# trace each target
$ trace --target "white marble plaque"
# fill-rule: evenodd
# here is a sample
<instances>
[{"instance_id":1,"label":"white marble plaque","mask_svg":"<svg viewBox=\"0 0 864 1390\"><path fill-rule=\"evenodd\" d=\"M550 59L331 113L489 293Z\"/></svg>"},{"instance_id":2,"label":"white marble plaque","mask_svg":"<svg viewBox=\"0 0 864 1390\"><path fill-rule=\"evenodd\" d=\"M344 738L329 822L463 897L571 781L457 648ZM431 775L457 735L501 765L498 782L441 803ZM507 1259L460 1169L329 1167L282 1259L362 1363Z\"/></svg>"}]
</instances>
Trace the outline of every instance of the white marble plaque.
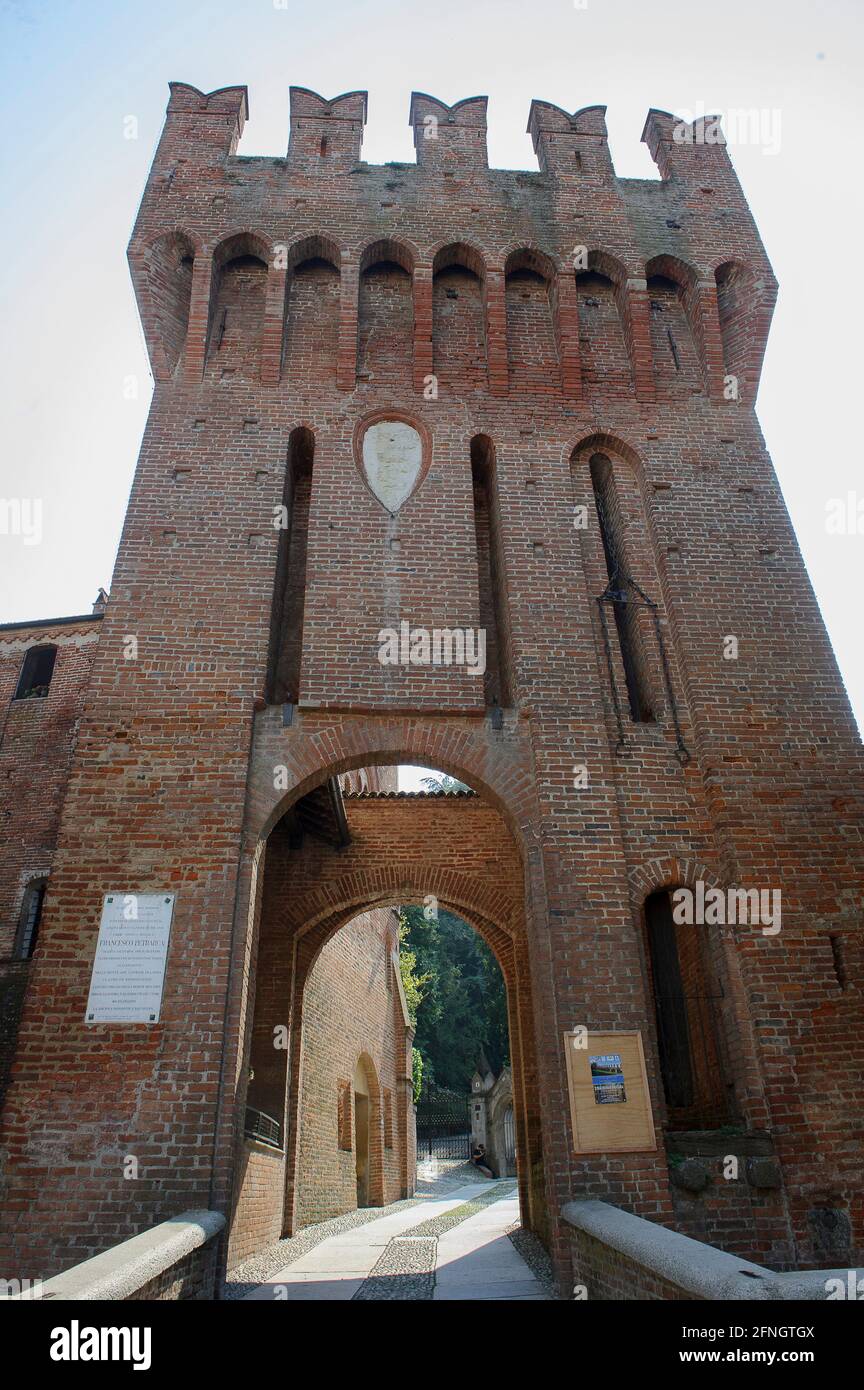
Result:
<instances>
[{"instance_id":1,"label":"white marble plaque","mask_svg":"<svg viewBox=\"0 0 864 1390\"><path fill-rule=\"evenodd\" d=\"M155 1023L159 1021L170 932L175 898L173 893L146 894L112 893L105 895L85 1017L87 1023Z\"/></svg>"},{"instance_id":2,"label":"white marble plaque","mask_svg":"<svg viewBox=\"0 0 864 1390\"><path fill-rule=\"evenodd\" d=\"M395 515L414 490L422 468L422 441L418 431L404 421L392 420L373 423L365 432L362 443L363 467L371 490L386 509Z\"/></svg>"}]
</instances>

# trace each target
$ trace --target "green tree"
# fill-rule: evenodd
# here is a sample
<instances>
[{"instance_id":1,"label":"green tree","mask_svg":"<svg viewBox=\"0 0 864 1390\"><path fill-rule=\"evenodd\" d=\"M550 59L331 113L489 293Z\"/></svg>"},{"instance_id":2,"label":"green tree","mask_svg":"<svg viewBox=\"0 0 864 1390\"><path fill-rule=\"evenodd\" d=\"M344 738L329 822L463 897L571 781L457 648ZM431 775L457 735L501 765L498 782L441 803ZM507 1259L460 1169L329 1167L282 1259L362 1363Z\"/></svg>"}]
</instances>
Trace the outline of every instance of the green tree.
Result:
<instances>
[{"instance_id":1,"label":"green tree","mask_svg":"<svg viewBox=\"0 0 864 1390\"><path fill-rule=\"evenodd\" d=\"M431 978L430 974L418 975L416 969L416 952L410 949L406 944L409 931L408 925L402 912L398 929L400 948L399 955L400 973L408 1011L412 1026L416 1024L418 1008L423 998L424 987Z\"/></svg>"},{"instance_id":2,"label":"green tree","mask_svg":"<svg viewBox=\"0 0 864 1390\"><path fill-rule=\"evenodd\" d=\"M412 1046L412 1072L413 1098L415 1103L419 1101L423 1084L423 1059L422 1055L416 1046Z\"/></svg>"},{"instance_id":3,"label":"green tree","mask_svg":"<svg viewBox=\"0 0 864 1390\"><path fill-rule=\"evenodd\" d=\"M505 988L497 960L473 928L454 914L444 911L435 914L415 905L402 909L400 935L403 954L409 958L408 977L420 984L416 1015L415 1045L423 1057L423 1082L465 1093L482 1047L496 1073L508 1060L508 1038Z\"/></svg>"}]
</instances>

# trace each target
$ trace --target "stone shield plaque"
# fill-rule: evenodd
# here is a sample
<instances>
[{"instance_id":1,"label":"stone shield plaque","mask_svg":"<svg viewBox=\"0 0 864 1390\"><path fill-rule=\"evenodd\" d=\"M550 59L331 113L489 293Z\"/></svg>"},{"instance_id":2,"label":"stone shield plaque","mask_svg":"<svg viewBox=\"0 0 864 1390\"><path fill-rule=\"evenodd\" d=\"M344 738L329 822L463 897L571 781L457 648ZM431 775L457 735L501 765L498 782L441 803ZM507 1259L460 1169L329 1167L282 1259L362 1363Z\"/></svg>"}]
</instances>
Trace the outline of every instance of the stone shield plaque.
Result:
<instances>
[{"instance_id":1,"label":"stone shield plaque","mask_svg":"<svg viewBox=\"0 0 864 1390\"><path fill-rule=\"evenodd\" d=\"M379 417L366 424L359 439L358 461L368 488L386 510L394 516L418 487L425 471L427 441L418 428L405 419Z\"/></svg>"}]
</instances>

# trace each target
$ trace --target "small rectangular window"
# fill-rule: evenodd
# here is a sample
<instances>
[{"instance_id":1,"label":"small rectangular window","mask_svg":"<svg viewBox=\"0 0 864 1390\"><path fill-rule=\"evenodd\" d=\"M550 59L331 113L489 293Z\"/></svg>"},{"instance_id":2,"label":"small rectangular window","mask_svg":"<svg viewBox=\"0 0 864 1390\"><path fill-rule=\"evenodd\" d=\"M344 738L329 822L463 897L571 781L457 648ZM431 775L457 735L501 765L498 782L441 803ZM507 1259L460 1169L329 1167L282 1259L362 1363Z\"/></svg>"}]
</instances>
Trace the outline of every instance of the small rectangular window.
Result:
<instances>
[{"instance_id":1,"label":"small rectangular window","mask_svg":"<svg viewBox=\"0 0 864 1390\"><path fill-rule=\"evenodd\" d=\"M58 649L53 646L37 646L29 649L25 656L14 698L16 700L43 698L48 695Z\"/></svg>"}]
</instances>

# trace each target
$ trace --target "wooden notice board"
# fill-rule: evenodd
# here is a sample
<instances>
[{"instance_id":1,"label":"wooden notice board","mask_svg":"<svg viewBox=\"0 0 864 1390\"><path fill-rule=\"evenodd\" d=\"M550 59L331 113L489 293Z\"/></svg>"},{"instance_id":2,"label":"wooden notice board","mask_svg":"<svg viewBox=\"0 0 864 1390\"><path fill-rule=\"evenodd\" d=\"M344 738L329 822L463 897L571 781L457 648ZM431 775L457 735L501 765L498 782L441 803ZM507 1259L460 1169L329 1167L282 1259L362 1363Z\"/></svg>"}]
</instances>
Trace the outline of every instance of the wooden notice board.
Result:
<instances>
[{"instance_id":1,"label":"wooden notice board","mask_svg":"<svg viewBox=\"0 0 864 1390\"><path fill-rule=\"evenodd\" d=\"M585 1032L581 1030L564 1036L574 1150L581 1153L655 1151L656 1142L640 1031L608 1032Z\"/></svg>"}]
</instances>

